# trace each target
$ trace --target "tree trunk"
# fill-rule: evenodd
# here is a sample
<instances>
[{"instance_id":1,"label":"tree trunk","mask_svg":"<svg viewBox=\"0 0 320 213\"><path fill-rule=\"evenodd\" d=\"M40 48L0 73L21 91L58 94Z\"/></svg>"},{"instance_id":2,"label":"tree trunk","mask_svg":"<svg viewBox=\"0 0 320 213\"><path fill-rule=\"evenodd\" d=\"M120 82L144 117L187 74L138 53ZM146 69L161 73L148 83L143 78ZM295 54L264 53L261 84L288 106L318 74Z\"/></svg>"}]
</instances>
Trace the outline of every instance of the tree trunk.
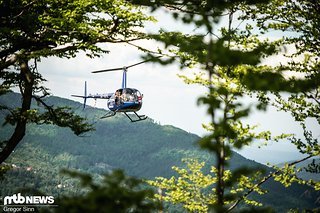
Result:
<instances>
[{"instance_id":1,"label":"tree trunk","mask_svg":"<svg viewBox=\"0 0 320 213\"><path fill-rule=\"evenodd\" d=\"M24 60L23 59L20 63L21 84L22 102L21 110L20 111L20 115L17 121L15 129L12 135L9 140L5 142L6 144L2 151L0 153L0 164L2 163L8 158L15 148L23 138L25 134L28 116L27 117L28 111L29 110L30 110L32 98L34 79L33 75L28 65L28 61Z\"/></svg>"},{"instance_id":2,"label":"tree trunk","mask_svg":"<svg viewBox=\"0 0 320 213\"><path fill-rule=\"evenodd\" d=\"M218 207L222 209L221 210L223 210L224 204L224 183L225 159L225 155L224 144L223 139L219 138L218 138L216 142L218 143L218 146L219 148L216 154L217 154L217 184L216 188L217 200ZM220 210L218 211L220 212Z\"/></svg>"}]
</instances>

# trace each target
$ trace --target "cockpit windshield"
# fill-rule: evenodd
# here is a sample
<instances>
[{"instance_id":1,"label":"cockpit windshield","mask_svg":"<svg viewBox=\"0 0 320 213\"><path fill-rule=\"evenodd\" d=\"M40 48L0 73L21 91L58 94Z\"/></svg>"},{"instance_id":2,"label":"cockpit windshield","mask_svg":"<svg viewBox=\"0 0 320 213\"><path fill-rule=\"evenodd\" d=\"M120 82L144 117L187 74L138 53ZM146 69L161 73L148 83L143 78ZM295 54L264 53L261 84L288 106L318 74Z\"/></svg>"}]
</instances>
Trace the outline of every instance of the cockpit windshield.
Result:
<instances>
[{"instance_id":1,"label":"cockpit windshield","mask_svg":"<svg viewBox=\"0 0 320 213\"><path fill-rule=\"evenodd\" d=\"M127 88L123 89L118 89L111 98L115 100L115 102L136 102L141 101L141 93L136 89L130 88Z\"/></svg>"}]
</instances>

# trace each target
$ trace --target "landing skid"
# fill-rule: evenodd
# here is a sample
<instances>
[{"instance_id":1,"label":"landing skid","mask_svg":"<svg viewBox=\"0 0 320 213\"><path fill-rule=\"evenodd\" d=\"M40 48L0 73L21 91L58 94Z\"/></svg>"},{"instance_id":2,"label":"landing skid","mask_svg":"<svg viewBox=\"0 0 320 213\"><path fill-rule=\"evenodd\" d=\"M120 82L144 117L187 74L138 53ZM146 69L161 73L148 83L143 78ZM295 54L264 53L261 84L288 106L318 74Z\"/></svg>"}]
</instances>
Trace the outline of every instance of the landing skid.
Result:
<instances>
[{"instance_id":1,"label":"landing skid","mask_svg":"<svg viewBox=\"0 0 320 213\"><path fill-rule=\"evenodd\" d=\"M133 112L136 116L138 119L132 119L125 111L124 114L128 117L131 122L136 122L141 121L147 119L147 116L143 115L139 115L135 112Z\"/></svg>"},{"instance_id":2,"label":"landing skid","mask_svg":"<svg viewBox=\"0 0 320 213\"><path fill-rule=\"evenodd\" d=\"M123 112L129 119L131 122L135 122L142 121L148 118L146 117L148 116L143 115L139 115L135 112L133 112L135 115L137 119L133 119L130 115L134 115L132 114L129 115L125 112ZM108 118L116 115L116 112L114 111L109 111L106 115L102 116L101 119Z\"/></svg>"}]
</instances>

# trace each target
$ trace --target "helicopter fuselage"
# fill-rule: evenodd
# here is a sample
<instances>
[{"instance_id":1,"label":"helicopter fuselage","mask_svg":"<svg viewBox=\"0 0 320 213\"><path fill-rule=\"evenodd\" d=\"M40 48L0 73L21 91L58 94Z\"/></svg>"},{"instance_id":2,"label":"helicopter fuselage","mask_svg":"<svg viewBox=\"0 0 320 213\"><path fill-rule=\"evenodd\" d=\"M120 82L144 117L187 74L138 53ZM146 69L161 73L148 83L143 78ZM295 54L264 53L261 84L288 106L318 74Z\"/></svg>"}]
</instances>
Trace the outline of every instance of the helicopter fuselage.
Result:
<instances>
[{"instance_id":1,"label":"helicopter fuselage","mask_svg":"<svg viewBox=\"0 0 320 213\"><path fill-rule=\"evenodd\" d=\"M143 96L141 94L137 89L131 88L124 88L122 89L118 89L109 99L107 103L107 107L112 111L117 112L135 112L140 110L142 106L142 100Z\"/></svg>"}]
</instances>

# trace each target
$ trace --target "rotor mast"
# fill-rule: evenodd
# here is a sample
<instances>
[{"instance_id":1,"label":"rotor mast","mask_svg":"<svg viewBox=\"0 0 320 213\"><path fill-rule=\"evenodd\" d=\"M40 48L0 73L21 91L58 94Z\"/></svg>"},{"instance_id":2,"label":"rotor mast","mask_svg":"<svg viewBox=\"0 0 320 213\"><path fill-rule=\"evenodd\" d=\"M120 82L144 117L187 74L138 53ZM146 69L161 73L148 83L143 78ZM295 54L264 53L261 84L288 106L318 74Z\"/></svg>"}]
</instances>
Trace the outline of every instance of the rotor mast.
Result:
<instances>
[{"instance_id":1,"label":"rotor mast","mask_svg":"<svg viewBox=\"0 0 320 213\"><path fill-rule=\"evenodd\" d=\"M122 84L122 89L126 88L127 86L127 67L123 67L123 71Z\"/></svg>"}]
</instances>

